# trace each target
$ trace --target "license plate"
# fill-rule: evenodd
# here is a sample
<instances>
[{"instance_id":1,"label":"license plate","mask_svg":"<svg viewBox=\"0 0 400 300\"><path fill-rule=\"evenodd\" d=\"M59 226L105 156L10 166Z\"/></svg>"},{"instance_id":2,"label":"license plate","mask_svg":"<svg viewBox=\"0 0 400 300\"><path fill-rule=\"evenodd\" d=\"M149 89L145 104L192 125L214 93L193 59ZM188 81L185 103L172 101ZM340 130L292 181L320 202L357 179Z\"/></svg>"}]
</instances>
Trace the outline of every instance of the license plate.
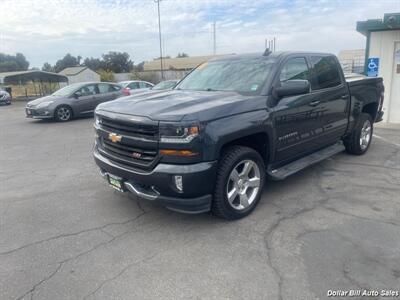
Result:
<instances>
[{"instance_id":1,"label":"license plate","mask_svg":"<svg viewBox=\"0 0 400 300\"><path fill-rule=\"evenodd\" d=\"M110 186L119 191L123 192L123 184L122 180L111 175L110 176L109 174L108 179Z\"/></svg>"},{"instance_id":2,"label":"license plate","mask_svg":"<svg viewBox=\"0 0 400 300\"><path fill-rule=\"evenodd\" d=\"M31 110L29 109L26 110L28 116L29 115L31 114Z\"/></svg>"}]
</instances>

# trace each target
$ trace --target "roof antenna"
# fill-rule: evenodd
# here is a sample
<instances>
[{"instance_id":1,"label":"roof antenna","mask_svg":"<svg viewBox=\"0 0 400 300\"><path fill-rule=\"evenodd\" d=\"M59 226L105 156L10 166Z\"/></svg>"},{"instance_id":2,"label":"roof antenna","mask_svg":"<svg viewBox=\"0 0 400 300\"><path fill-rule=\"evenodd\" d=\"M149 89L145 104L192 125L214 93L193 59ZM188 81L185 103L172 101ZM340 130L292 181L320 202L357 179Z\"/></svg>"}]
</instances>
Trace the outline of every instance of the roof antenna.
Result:
<instances>
[{"instance_id":1,"label":"roof antenna","mask_svg":"<svg viewBox=\"0 0 400 300\"><path fill-rule=\"evenodd\" d=\"M268 56L272 53L270 49L267 47L264 52L263 55L264 56Z\"/></svg>"}]
</instances>

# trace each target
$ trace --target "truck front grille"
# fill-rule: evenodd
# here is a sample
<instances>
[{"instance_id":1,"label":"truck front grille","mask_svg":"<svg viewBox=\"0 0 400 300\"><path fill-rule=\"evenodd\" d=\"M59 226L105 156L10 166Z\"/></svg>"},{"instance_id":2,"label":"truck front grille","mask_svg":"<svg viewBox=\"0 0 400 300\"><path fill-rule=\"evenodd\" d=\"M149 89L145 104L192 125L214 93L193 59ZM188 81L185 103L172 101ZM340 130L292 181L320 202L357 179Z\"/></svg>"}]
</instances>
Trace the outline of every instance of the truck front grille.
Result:
<instances>
[{"instance_id":1,"label":"truck front grille","mask_svg":"<svg viewBox=\"0 0 400 300\"><path fill-rule=\"evenodd\" d=\"M99 141L100 141L98 150L106 157L116 163L127 166L148 170L154 168L154 167L158 161L158 123L147 119L144 123L132 122L125 120L117 120L109 118L103 116L99 116L100 120L100 125L98 129ZM118 141L112 141L110 134L118 135L122 138Z\"/></svg>"}]
</instances>

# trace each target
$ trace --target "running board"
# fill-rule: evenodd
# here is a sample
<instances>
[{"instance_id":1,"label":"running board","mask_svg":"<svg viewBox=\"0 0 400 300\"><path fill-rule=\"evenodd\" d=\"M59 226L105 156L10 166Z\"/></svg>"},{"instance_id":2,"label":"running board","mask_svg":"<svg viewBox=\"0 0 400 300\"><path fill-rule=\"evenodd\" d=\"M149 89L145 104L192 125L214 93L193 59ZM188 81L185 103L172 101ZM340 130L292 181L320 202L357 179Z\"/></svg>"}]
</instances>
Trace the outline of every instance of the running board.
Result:
<instances>
[{"instance_id":1,"label":"running board","mask_svg":"<svg viewBox=\"0 0 400 300\"><path fill-rule=\"evenodd\" d=\"M288 164L279 168L273 169L270 167L268 167L267 174L274 180L282 180L293 174L294 174L303 169L309 166L321 161L345 150L345 148L342 142L339 142L335 144L322 149L309 155Z\"/></svg>"}]
</instances>

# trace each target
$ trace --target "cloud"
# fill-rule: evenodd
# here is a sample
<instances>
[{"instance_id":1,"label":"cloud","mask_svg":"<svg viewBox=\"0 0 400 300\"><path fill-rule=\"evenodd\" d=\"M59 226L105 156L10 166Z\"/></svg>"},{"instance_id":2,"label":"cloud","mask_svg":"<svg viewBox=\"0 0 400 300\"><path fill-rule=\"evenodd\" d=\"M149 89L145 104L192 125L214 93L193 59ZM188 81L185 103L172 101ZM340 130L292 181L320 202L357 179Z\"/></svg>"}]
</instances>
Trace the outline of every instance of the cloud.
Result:
<instances>
[{"instance_id":1,"label":"cloud","mask_svg":"<svg viewBox=\"0 0 400 300\"><path fill-rule=\"evenodd\" d=\"M383 17L383 13L400 11L400 0L364 1L331 1L287 0L283 1L267 0L202 0L162 0L160 4L162 21L163 47L165 53L174 56L180 51L195 55L211 54L213 47L212 21L217 21L217 53L234 53L263 51L265 38L277 37L277 50L306 50L325 51L336 53L341 49L364 48L365 38L355 30L356 21ZM153 0L50 0L33 1L29 0L0 0L0 6L0 52L12 53L21 52L25 54L32 65L40 67L46 61L53 63L67 52L77 55L97 57L108 51L127 51L135 62L159 57L157 7Z\"/></svg>"}]
</instances>

